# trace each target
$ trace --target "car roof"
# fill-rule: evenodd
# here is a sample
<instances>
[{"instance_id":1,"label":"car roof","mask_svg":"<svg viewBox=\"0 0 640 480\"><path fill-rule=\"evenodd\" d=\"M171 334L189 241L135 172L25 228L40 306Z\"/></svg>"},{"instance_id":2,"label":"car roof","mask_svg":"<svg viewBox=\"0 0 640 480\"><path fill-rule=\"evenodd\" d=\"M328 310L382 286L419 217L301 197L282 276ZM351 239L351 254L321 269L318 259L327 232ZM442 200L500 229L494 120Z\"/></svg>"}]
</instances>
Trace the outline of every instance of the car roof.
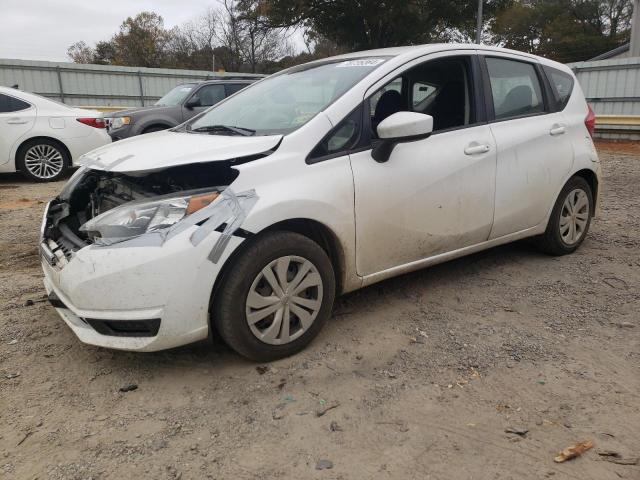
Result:
<instances>
[{"instance_id":1,"label":"car roof","mask_svg":"<svg viewBox=\"0 0 640 480\"><path fill-rule=\"evenodd\" d=\"M539 58L534 55L514 50L498 47L482 45L470 43L433 43L431 44L426 44L410 46L394 47L375 49L348 53L336 56L331 58L356 58L366 56L389 56L393 57L406 55L411 56L426 54L438 51L447 51L465 49L492 51L522 55L532 58Z\"/></svg>"},{"instance_id":2,"label":"car roof","mask_svg":"<svg viewBox=\"0 0 640 480\"><path fill-rule=\"evenodd\" d=\"M346 60L351 59L374 56L387 57L410 60L430 53L461 50L475 50L485 52L494 52L515 55L532 60L567 71L571 70L563 64L538 56L525 52L499 47L469 43L433 43L411 46L393 47L376 49L353 52L309 62L310 64L342 59Z\"/></svg>"},{"instance_id":3,"label":"car roof","mask_svg":"<svg viewBox=\"0 0 640 480\"><path fill-rule=\"evenodd\" d=\"M252 83L258 80L263 77L259 77L261 78L241 79L216 79L206 80L199 82L198 83L198 84L221 83Z\"/></svg>"},{"instance_id":4,"label":"car roof","mask_svg":"<svg viewBox=\"0 0 640 480\"><path fill-rule=\"evenodd\" d=\"M18 96L21 92L21 91L11 87L8 87L0 86L0 93L6 94L9 95L13 95Z\"/></svg>"}]
</instances>

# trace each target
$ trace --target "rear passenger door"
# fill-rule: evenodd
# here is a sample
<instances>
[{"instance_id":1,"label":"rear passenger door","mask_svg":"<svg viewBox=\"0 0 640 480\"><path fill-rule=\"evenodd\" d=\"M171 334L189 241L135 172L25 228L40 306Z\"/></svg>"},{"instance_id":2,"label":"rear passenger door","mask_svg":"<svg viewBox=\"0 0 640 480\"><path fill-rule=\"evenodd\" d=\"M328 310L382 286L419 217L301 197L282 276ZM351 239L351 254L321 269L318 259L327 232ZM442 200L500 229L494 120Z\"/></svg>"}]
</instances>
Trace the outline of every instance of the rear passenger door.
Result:
<instances>
[{"instance_id":1,"label":"rear passenger door","mask_svg":"<svg viewBox=\"0 0 640 480\"><path fill-rule=\"evenodd\" d=\"M565 177L573 162L573 150L562 113L553 111L553 106L546 80L539 65L523 57L490 53L481 55L489 121L491 130L497 145L497 156L495 214L490 239L496 238L536 226L545 220Z\"/></svg>"}]
</instances>

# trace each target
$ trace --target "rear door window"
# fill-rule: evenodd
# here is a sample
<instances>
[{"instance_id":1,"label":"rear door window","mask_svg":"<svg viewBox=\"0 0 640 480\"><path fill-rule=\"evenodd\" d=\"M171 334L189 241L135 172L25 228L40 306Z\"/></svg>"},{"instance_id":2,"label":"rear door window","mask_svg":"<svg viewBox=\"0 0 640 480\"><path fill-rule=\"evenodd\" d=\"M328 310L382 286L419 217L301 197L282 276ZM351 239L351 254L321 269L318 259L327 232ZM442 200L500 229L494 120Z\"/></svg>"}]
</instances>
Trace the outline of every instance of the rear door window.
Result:
<instances>
[{"instance_id":1,"label":"rear door window","mask_svg":"<svg viewBox=\"0 0 640 480\"><path fill-rule=\"evenodd\" d=\"M550 82L557 105L559 110L563 110L566 106L568 102L572 92L574 84L574 78L569 74L548 66L543 66L544 70Z\"/></svg>"},{"instance_id":2,"label":"rear door window","mask_svg":"<svg viewBox=\"0 0 640 480\"><path fill-rule=\"evenodd\" d=\"M540 81L533 65L526 62L501 58L487 57L486 61L489 77L495 115L496 120L500 120L543 113L545 108Z\"/></svg>"},{"instance_id":3,"label":"rear door window","mask_svg":"<svg viewBox=\"0 0 640 480\"><path fill-rule=\"evenodd\" d=\"M226 96L230 96L234 94L240 90L248 86L250 84L226 84L225 87L226 92Z\"/></svg>"},{"instance_id":4,"label":"rear door window","mask_svg":"<svg viewBox=\"0 0 640 480\"><path fill-rule=\"evenodd\" d=\"M8 96L9 95L0 94L0 113L11 113L29 109L31 105L28 103L14 97Z\"/></svg>"}]
</instances>

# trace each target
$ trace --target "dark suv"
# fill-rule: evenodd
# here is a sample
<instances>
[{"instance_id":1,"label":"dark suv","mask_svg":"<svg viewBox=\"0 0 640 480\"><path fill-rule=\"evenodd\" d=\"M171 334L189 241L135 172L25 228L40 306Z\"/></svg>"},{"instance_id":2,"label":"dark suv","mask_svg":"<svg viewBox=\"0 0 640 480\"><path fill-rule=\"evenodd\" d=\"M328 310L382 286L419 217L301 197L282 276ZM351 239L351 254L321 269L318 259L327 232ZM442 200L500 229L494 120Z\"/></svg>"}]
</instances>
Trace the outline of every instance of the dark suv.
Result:
<instances>
[{"instance_id":1,"label":"dark suv","mask_svg":"<svg viewBox=\"0 0 640 480\"><path fill-rule=\"evenodd\" d=\"M238 78L236 79L212 80L207 81L181 84L172 89L152 106L142 107L111 113L105 116L109 134L114 141L142 134L168 129L180 124L229 96L251 84L259 78Z\"/></svg>"}]
</instances>

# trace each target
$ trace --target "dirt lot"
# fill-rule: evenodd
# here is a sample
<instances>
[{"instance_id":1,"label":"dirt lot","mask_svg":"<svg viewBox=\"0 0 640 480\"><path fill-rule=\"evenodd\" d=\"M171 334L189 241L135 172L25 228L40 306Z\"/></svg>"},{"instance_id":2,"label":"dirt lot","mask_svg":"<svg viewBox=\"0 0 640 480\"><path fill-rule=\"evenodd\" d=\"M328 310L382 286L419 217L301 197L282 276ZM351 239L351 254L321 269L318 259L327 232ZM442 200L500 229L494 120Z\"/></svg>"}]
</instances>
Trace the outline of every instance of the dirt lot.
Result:
<instances>
[{"instance_id":1,"label":"dirt lot","mask_svg":"<svg viewBox=\"0 0 640 480\"><path fill-rule=\"evenodd\" d=\"M526 243L510 245L385 282L339 299L332 321L305 353L263 367L242 360L223 346L206 342L165 353L139 354L109 351L81 344L44 299L36 246L42 206L63 184L32 185L14 176L0 176L0 477L10 479L169 478L290 479L541 479L640 479L640 465L624 465L640 455L640 150L603 145L601 151L605 175L602 210L582 248L573 255L555 259L538 253ZM575 460L560 465L552 461L559 450L583 440L593 440L596 447ZM119 388L137 383L137 390L121 393ZM604 450L616 451L622 458L601 456ZM510 428L529 430L525 435L504 432Z\"/></svg>"}]
</instances>

